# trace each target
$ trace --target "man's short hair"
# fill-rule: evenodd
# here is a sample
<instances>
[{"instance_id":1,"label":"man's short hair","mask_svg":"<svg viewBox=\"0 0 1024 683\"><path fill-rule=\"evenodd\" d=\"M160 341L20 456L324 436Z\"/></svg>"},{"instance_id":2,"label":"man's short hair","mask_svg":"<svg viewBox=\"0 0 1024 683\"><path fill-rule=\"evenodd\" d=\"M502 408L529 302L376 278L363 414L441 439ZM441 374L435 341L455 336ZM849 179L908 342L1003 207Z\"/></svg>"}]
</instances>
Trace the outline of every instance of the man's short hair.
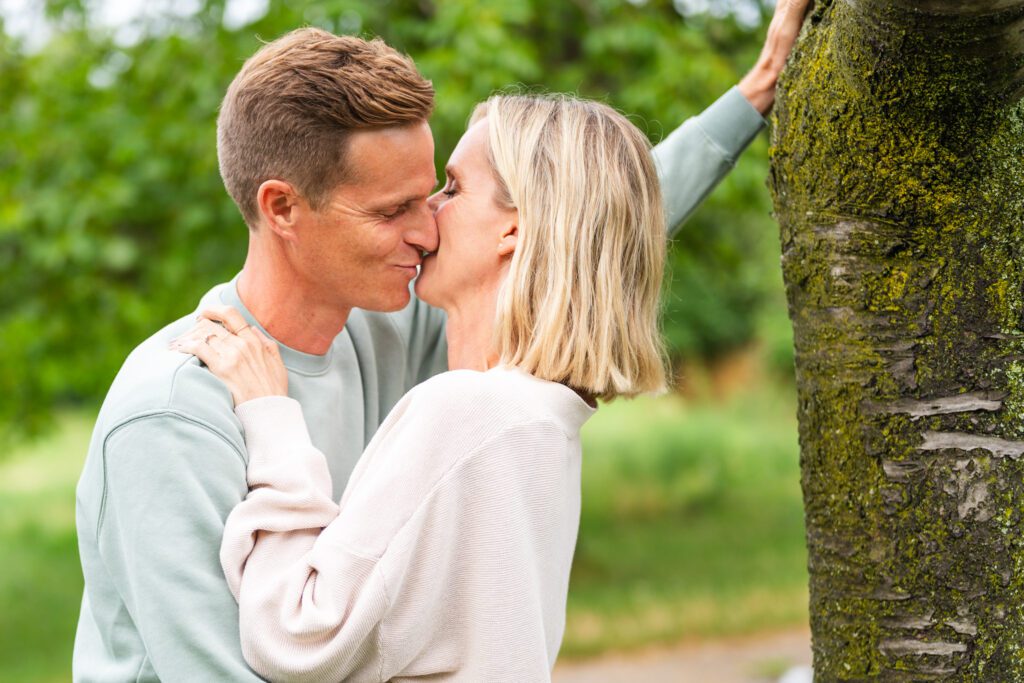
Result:
<instances>
[{"instance_id":1,"label":"man's short hair","mask_svg":"<svg viewBox=\"0 0 1024 683\"><path fill-rule=\"evenodd\" d=\"M320 209L332 190L355 174L345 161L346 141L352 131L407 125L428 120L434 106L433 85L418 72L412 60L378 39L366 40L351 36L337 36L315 28L297 29L264 46L246 62L232 82L221 105L217 126L217 146L221 177L251 230L260 223L256 195L260 184L269 179L289 181L314 209Z\"/></svg>"}]
</instances>

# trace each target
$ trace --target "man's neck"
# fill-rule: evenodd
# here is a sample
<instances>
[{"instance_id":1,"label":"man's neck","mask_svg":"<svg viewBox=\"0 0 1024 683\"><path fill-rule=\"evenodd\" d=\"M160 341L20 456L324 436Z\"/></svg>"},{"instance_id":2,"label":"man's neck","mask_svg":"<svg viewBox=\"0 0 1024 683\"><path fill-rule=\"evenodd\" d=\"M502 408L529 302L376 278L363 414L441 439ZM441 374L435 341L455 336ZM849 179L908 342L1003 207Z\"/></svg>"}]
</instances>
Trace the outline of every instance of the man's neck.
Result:
<instances>
[{"instance_id":1,"label":"man's neck","mask_svg":"<svg viewBox=\"0 0 1024 683\"><path fill-rule=\"evenodd\" d=\"M251 252L237 281L238 294L243 304L270 335L284 345L301 352L317 355L326 354L334 340L344 327L351 309L343 309L323 304L298 278L284 277L275 269L252 257Z\"/></svg>"}]
</instances>

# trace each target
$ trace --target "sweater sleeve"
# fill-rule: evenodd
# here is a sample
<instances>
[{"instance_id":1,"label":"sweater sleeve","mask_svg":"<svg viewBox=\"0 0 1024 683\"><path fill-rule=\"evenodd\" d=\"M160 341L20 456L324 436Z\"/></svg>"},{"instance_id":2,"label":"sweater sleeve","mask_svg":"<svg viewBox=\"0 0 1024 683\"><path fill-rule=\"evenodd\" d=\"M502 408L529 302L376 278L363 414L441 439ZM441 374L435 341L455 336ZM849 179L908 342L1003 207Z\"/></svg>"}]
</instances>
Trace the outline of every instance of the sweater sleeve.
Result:
<instances>
[{"instance_id":1,"label":"sweater sleeve","mask_svg":"<svg viewBox=\"0 0 1024 683\"><path fill-rule=\"evenodd\" d=\"M338 506L331 498L331 480L324 457L311 443L299 403L292 399L274 396L239 404L236 411L243 425L249 457L247 476L250 492L227 519L221 550L221 563L230 588L238 601L243 656L252 668L270 681L379 680L380 653L376 645L377 628L387 606L374 560L332 545L330 535L321 533L338 515ZM328 586L317 580L321 575L329 578Z\"/></svg>"},{"instance_id":2,"label":"sweater sleeve","mask_svg":"<svg viewBox=\"0 0 1024 683\"><path fill-rule=\"evenodd\" d=\"M258 681L257 676L246 666L239 645L236 606L224 582L216 552L228 513L245 495L243 454L218 430L190 415L163 411L131 420L109 434L103 449L103 506L96 524L97 543L104 570L110 574L127 611L115 618L132 624L145 644L149 669L162 681ZM118 655L120 630L106 622L104 636L113 657ZM138 680L147 679L141 671Z\"/></svg>"},{"instance_id":3,"label":"sweater sleeve","mask_svg":"<svg viewBox=\"0 0 1024 683\"><path fill-rule=\"evenodd\" d=\"M762 116L734 86L698 116L689 119L667 136L652 152L658 171L670 235L674 235L679 226L730 171L740 155L766 124Z\"/></svg>"}]
</instances>

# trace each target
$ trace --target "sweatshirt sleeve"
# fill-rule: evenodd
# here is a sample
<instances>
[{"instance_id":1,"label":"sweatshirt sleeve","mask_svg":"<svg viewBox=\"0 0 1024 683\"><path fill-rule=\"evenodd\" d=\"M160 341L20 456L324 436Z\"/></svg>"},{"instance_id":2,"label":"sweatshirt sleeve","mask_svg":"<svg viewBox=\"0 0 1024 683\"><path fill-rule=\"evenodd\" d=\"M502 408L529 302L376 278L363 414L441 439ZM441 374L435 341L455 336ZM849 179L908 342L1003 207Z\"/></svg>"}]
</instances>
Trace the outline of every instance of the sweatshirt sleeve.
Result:
<instances>
[{"instance_id":1,"label":"sweatshirt sleeve","mask_svg":"<svg viewBox=\"0 0 1024 683\"><path fill-rule=\"evenodd\" d=\"M652 150L658 172L670 235L674 235L679 226L730 171L740 155L766 124L760 114L746 99L737 87L733 87L698 116L688 119Z\"/></svg>"},{"instance_id":2,"label":"sweatshirt sleeve","mask_svg":"<svg viewBox=\"0 0 1024 683\"><path fill-rule=\"evenodd\" d=\"M245 496L243 454L219 430L188 415L164 412L134 419L113 431L105 442L103 454L104 483L103 504L96 525L97 546L104 567L116 583L128 613L117 617L132 622L145 644L149 665L161 681L259 681L246 665L239 644L237 607L224 581L216 556L227 515Z\"/></svg>"},{"instance_id":3,"label":"sweatshirt sleeve","mask_svg":"<svg viewBox=\"0 0 1024 683\"><path fill-rule=\"evenodd\" d=\"M232 512L226 523L220 559L231 590L238 601L242 652L249 665L270 681L379 680L380 654L376 641L377 628L387 606L374 558L365 557L333 544L330 534L320 532L338 517L338 505L330 498L331 480L324 456L312 445L299 403L287 397L266 397L241 404L235 410L244 427L250 460L247 475L250 493ZM318 581L324 575L330 583Z\"/></svg>"}]
</instances>

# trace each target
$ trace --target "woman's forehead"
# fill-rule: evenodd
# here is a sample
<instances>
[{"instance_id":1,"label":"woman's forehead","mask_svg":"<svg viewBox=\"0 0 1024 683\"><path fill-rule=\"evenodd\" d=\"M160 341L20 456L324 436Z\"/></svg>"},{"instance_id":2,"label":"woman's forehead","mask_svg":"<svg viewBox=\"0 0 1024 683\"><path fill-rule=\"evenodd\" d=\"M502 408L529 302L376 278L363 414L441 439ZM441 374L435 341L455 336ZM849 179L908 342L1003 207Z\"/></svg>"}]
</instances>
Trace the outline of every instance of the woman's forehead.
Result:
<instances>
[{"instance_id":1,"label":"woman's forehead","mask_svg":"<svg viewBox=\"0 0 1024 683\"><path fill-rule=\"evenodd\" d=\"M487 119L485 116L469 127L460 140L452 154L446 167L446 173L457 178L479 171L487 167L487 156L488 134Z\"/></svg>"}]
</instances>

